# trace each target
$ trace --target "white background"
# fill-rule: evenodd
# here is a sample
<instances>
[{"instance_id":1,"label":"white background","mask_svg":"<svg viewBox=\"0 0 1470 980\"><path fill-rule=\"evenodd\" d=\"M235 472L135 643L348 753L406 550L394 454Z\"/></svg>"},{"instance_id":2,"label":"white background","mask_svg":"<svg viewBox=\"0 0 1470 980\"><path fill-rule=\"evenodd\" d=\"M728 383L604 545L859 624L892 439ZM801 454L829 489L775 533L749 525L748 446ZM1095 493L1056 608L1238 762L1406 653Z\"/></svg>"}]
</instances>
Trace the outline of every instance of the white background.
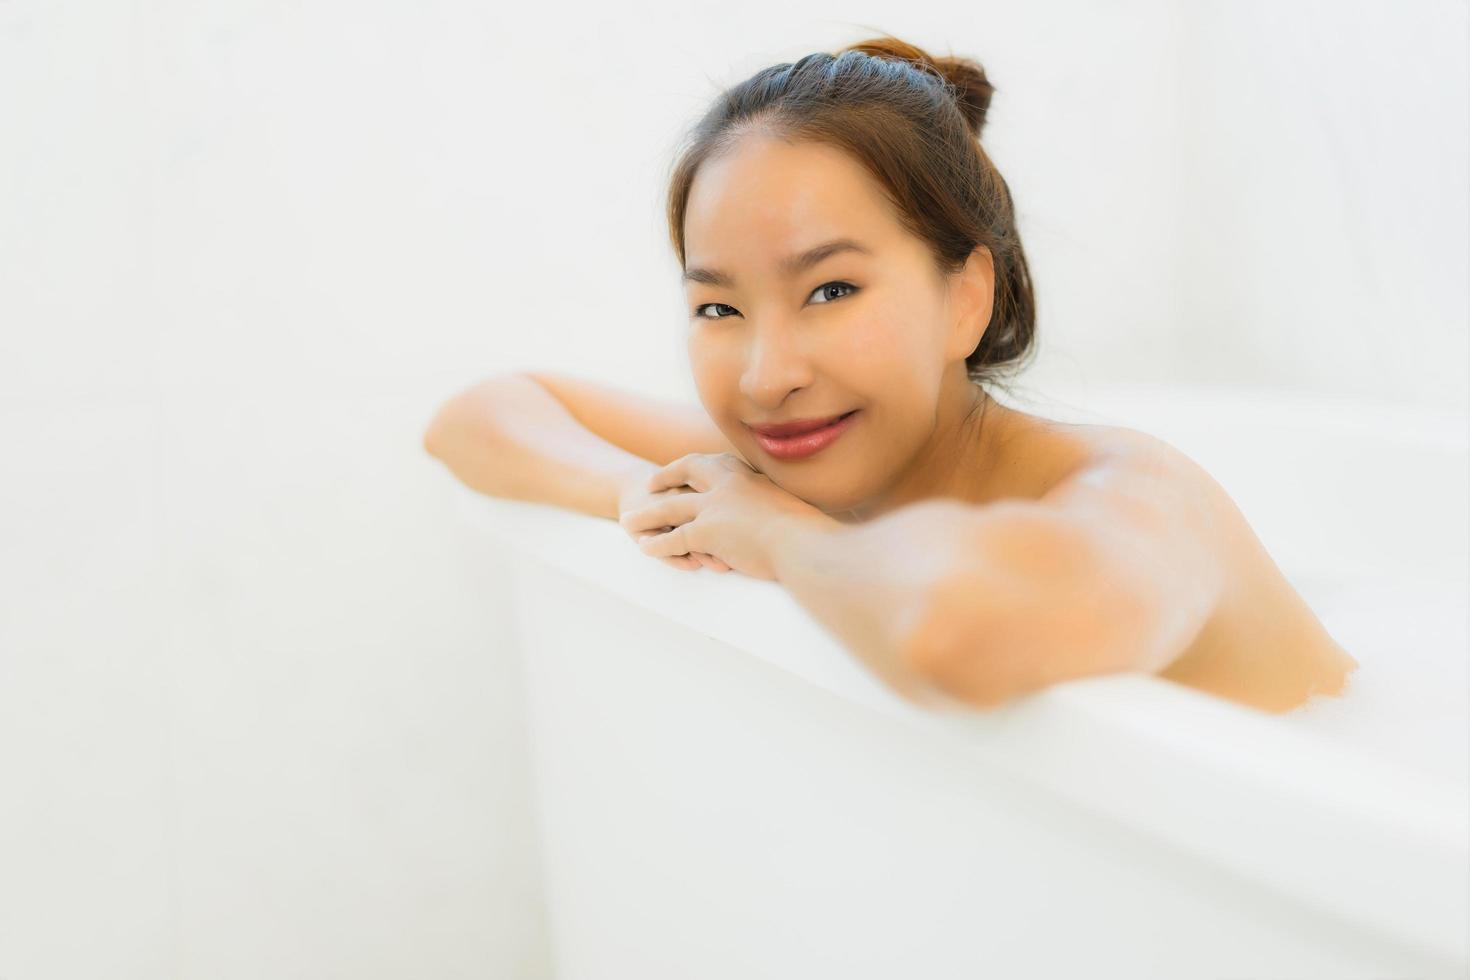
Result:
<instances>
[{"instance_id":1,"label":"white background","mask_svg":"<svg viewBox=\"0 0 1470 980\"><path fill-rule=\"evenodd\" d=\"M1283 389L1329 398L1467 413L1467 12L1465 2L857 4L838 21L814 3L525 10L464 2L0 2L0 978L531 977L545 975L513 663L506 653L503 579L456 522L447 474L420 449L419 434L439 401L480 376L548 366L692 400L681 336L684 315L664 220L664 184L677 139L719 89L764 66L884 31L982 61L996 88L985 144L1013 188L1038 294L1041 356L1018 390L1082 382L1150 382Z\"/></svg>"}]
</instances>

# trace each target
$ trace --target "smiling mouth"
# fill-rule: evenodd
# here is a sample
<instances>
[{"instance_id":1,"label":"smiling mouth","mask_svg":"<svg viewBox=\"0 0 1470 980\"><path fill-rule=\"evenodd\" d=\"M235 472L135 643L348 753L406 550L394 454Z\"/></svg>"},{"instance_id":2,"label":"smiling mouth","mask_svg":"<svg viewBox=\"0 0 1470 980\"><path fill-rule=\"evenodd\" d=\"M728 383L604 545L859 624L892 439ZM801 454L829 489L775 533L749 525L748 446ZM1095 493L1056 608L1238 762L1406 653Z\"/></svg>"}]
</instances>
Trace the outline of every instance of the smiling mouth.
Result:
<instances>
[{"instance_id":1,"label":"smiling mouth","mask_svg":"<svg viewBox=\"0 0 1470 980\"><path fill-rule=\"evenodd\" d=\"M852 424L859 410L854 410L841 416L824 426L795 435L783 437L770 436L759 432L754 433L756 440L767 454L778 459L801 459L814 455L834 443Z\"/></svg>"},{"instance_id":2,"label":"smiling mouth","mask_svg":"<svg viewBox=\"0 0 1470 980\"><path fill-rule=\"evenodd\" d=\"M829 417L825 420L803 421L788 423L780 423L768 425L748 425L755 433L771 438L784 439L806 434L832 425L853 414L857 411L855 410L843 414Z\"/></svg>"}]
</instances>

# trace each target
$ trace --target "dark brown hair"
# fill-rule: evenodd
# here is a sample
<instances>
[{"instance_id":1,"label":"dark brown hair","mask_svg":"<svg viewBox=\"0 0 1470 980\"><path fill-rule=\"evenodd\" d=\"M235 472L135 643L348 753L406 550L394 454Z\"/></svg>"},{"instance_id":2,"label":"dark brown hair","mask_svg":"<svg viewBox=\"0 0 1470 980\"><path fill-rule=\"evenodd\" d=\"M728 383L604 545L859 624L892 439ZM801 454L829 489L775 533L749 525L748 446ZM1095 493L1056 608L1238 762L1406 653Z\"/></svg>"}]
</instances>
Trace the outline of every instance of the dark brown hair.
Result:
<instances>
[{"instance_id":1,"label":"dark brown hair","mask_svg":"<svg viewBox=\"0 0 1470 980\"><path fill-rule=\"evenodd\" d=\"M830 53L811 53L792 63L771 65L723 92L689 133L672 169L667 207L671 240L681 267L685 264L684 217L694 176L704 161L731 148L745 135L757 132L792 142L818 141L847 151L879 181L907 230L927 243L941 275L958 271L976 246L988 246L995 266L995 294L991 320L977 348L965 360L970 380L983 383L1022 369L1034 351L1035 311L1032 287L1008 186L979 142L994 89L979 62L957 56L938 57L890 35L882 35Z\"/></svg>"}]
</instances>

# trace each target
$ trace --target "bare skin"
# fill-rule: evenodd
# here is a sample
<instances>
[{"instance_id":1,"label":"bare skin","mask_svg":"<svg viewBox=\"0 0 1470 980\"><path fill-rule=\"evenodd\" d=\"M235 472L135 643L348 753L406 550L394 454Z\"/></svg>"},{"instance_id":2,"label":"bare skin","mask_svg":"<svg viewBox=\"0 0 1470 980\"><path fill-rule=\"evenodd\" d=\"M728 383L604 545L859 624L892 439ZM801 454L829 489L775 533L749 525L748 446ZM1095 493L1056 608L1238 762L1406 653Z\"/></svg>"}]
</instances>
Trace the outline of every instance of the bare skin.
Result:
<instances>
[{"instance_id":1,"label":"bare skin","mask_svg":"<svg viewBox=\"0 0 1470 980\"><path fill-rule=\"evenodd\" d=\"M1270 556L1240 511L1202 471L1184 470L1189 492L1203 501L1216 534L1212 545L1232 587L1194 641L1156 676L1273 713L1289 712L1315 695L1341 695L1358 661L1335 641ZM1010 408L991 399L986 408L982 452L971 461L989 463L982 472L970 467L971 483L962 487L963 499L979 504L1009 497L1043 501L1102 467L1145 465L1158 453L1175 454L1179 451L1151 435L1126 428L1061 423Z\"/></svg>"},{"instance_id":2,"label":"bare skin","mask_svg":"<svg viewBox=\"0 0 1470 980\"><path fill-rule=\"evenodd\" d=\"M1154 597L1150 636L1162 645L1139 653L1135 668L1271 712L1289 711L1316 693L1339 694L1356 662L1331 637L1271 559L1234 503L1209 475L1164 441L1130 429L1059 423L1003 406L972 381L965 367L995 313L995 262L987 247L977 246L959 270L938 274L928 247L905 228L867 171L838 149L752 135L703 165L691 188L687 215L685 277L690 365L704 410L746 464L835 523L864 524L922 501L943 497L980 505L1009 499L1036 502L1080 526L1117 557L1116 576L1136 579ZM768 454L750 426L849 413L860 412L840 442L811 459L785 460ZM810 607L827 609L834 622L859 614L811 575L803 579ZM1052 645L1059 650L1086 649L1088 626L1079 618ZM683 534L647 543L651 554L681 554ZM969 663L962 657L940 665L964 687ZM1096 664L1056 665L1056 677L1085 674ZM1023 541L1018 557L1039 550ZM935 616L940 632L954 619ZM937 650L947 641L925 639Z\"/></svg>"}]
</instances>

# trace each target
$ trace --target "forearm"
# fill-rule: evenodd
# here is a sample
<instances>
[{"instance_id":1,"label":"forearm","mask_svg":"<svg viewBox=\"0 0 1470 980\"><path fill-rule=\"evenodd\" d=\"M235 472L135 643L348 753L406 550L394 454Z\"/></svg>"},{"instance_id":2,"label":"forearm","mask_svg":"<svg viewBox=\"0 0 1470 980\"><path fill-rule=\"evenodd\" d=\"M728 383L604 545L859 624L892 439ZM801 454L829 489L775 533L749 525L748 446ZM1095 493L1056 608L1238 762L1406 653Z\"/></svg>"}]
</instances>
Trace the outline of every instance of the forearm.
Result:
<instances>
[{"instance_id":1,"label":"forearm","mask_svg":"<svg viewBox=\"0 0 1470 980\"><path fill-rule=\"evenodd\" d=\"M520 375L505 375L479 383L447 402L432 421L424 437L425 448L448 467L463 484L488 495L549 504L585 514L615 520L619 517L618 494L623 482L634 472L651 473L659 467L601 438L583 427L554 397L533 379Z\"/></svg>"},{"instance_id":2,"label":"forearm","mask_svg":"<svg viewBox=\"0 0 1470 980\"><path fill-rule=\"evenodd\" d=\"M980 507L944 500L931 500L901 508L864 526L808 524L785 535L772 551L776 576L798 600L902 693L904 685L915 685L946 702L987 709L1068 679L1130 669L1139 651L1156 649L1178 603L1162 601L1148 582L1131 580L1129 559L1116 557L1077 521L1027 501L1003 501Z\"/></svg>"},{"instance_id":3,"label":"forearm","mask_svg":"<svg viewBox=\"0 0 1470 980\"><path fill-rule=\"evenodd\" d=\"M896 692L918 704L940 704L951 700L934 686L922 668L922 653L913 647L930 617L941 586L952 579L964 555L955 538L950 505L934 501L909 506L863 524L844 524L829 518L772 529L771 553L776 580L815 618Z\"/></svg>"}]
</instances>

